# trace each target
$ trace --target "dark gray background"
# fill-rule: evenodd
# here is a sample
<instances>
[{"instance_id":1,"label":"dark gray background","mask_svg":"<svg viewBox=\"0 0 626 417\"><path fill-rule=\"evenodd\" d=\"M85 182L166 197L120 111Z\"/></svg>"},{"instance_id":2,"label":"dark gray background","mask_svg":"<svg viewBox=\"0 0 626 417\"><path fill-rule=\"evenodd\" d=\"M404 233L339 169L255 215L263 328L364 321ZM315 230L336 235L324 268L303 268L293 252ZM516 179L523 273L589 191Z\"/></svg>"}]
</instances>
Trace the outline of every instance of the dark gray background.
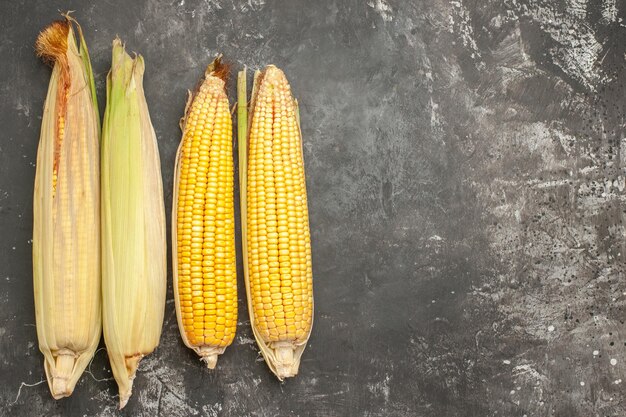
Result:
<instances>
[{"instance_id":1,"label":"dark gray background","mask_svg":"<svg viewBox=\"0 0 626 417\"><path fill-rule=\"evenodd\" d=\"M193 88L214 55L221 51L238 71L244 63L253 69L272 63L284 69L301 104L313 245L316 311L314 329L297 378L279 384L257 354L240 286L240 321L236 341L219 360L217 371L209 372L179 340L170 283L161 347L141 363L132 398L123 415L201 416L622 416L626 415L625 242L625 100L626 4L620 0L294 1L177 0L34 2L20 1L0 4L0 231L0 415L117 415L117 388L111 378L105 350L101 348L70 399L53 401L43 380L42 357L37 348L31 282L32 191L42 108L51 71L32 53L36 35L63 10L72 9L83 26L92 57L101 105L112 40L117 33L131 50L145 55L145 89L161 153L166 202L169 213L175 150L181 137L178 125L189 88Z\"/></svg>"}]
</instances>

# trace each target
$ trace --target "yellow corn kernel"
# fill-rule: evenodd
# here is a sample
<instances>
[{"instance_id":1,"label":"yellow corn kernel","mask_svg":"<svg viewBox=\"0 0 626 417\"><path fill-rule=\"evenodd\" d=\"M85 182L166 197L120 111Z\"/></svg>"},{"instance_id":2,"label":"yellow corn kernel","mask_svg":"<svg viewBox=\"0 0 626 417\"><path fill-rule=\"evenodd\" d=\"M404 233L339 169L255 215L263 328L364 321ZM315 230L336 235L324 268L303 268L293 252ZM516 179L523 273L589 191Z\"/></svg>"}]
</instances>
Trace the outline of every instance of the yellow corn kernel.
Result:
<instances>
[{"instance_id":1,"label":"yellow corn kernel","mask_svg":"<svg viewBox=\"0 0 626 417\"><path fill-rule=\"evenodd\" d=\"M217 358L234 339L237 319L237 298L233 196L234 188L232 146L232 124L225 84L228 69L218 57L208 68L203 81L188 105L182 127L183 135L176 158L174 199L172 217L173 232L174 282L178 320L182 338L187 346L195 350L212 370L215 366ZM182 308L187 306L189 287L192 291L191 308Z\"/></svg>"}]
</instances>

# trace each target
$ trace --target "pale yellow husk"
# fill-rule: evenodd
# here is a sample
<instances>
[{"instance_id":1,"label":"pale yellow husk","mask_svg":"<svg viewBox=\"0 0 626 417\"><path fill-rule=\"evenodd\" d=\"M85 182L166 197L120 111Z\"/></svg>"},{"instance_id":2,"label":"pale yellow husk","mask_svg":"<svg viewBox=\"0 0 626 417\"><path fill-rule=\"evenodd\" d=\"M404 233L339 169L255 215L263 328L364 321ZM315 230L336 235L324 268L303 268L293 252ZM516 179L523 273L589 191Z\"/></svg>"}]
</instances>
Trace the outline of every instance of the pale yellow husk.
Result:
<instances>
[{"instance_id":1,"label":"pale yellow husk","mask_svg":"<svg viewBox=\"0 0 626 417\"><path fill-rule=\"evenodd\" d=\"M142 57L131 58L126 52L120 40L113 41L112 67L107 79L107 105L103 124L102 153L102 281L104 337L114 376L119 388L120 408L125 406L132 392L132 387L139 361L158 346L163 321L166 289L166 230L160 162L156 137L150 118L143 90L144 61Z\"/></svg>"},{"instance_id":2,"label":"pale yellow husk","mask_svg":"<svg viewBox=\"0 0 626 417\"><path fill-rule=\"evenodd\" d=\"M99 121L89 57L81 31L77 24L80 49L77 45L71 22L76 22L67 15L66 21L55 22L42 32L37 43L37 52L54 63L43 115L40 139L37 156L34 197L33 252L33 275L37 333L40 349L45 359L44 366L51 393L55 399L69 396L97 348L101 331L100 263L99 230ZM58 128L60 119L64 120L64 128ZM54 179L55 159L58 173Z\"/></svg>"}]
</instances>

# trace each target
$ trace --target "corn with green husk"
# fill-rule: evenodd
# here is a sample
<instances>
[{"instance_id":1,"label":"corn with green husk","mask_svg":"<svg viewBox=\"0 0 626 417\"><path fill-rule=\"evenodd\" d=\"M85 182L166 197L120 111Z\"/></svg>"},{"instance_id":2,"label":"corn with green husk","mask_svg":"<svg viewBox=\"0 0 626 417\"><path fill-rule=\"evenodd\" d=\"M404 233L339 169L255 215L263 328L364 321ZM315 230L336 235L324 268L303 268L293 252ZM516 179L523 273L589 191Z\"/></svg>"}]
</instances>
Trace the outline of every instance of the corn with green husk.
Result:
<instances>
[{"instance_id":1,"label":"corn with green husk","mask_svg":"<svg viewBox=\"0 0 626 417\"><path fill-rule=\"evenodd\" d=\"M102 138L102 270L103 326L106 345L114 376L119 387L120 409L125 406L131 394L133 382L140 360L158 346L163 322L166 290L166 229L160 163L156 137L150 118L143 88L144 61L141 56L130 58L120 40L113 41L112 66L107 78L107 104L104 118Z\"/></svg>"},{"instance_id":2,"label":"corn with green husk","mask_svg":"<svg viewBox=\"0 0 626 417\"><path fill-rule=\"evenodd\" d=\"M36 54L53 64L53 69L44 110L37 159L34 196L33 261L34 296L39 347L45 358L44 366L50 390L55 399L69 396L97 348L101 332L99 201L99 118L93 77L87 48L79 25L67 14L65 21L56 21L41 32L36 43ZM79 46L77 46L73 24L77 27Z\"/></svg>"},{"instance_id":3,"label":"corn with green husk","mask_svg":"<svg viewBox=\"0 0 626 417\"><path fill-rule=\"evenodd\" d=\"M262 72L255 73L250 110L251 116L248 124L247 116L246 70L239 73L238 88L239 157L244 267L249 312L254 335L263 355L271 370L280 380L297 375L301 357L311 332L313 317L313 301L311 248L302 144L298 107L284 73L271 64Z\"/></svg>"}]
</instances>

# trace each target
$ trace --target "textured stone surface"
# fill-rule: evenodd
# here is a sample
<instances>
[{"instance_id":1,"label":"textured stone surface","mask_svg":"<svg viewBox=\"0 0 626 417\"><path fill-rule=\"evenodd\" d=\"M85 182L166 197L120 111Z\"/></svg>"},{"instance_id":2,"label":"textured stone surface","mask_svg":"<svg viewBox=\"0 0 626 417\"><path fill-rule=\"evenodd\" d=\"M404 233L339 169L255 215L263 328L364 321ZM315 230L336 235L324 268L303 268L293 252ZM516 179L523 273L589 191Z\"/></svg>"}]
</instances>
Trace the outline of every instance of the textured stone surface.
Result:
<instances>
[{"instance_id":1,"label":"textured stone surface","mask_svg":"<svg viewBox=\"0 0 626 417\"><path fill-rule=\"evenodd\" d=\"M170 284L162 342L157 351L142 362L125 415L216 416L618 416L626 415L626 311L625 100L626 5L616 0L303 1L147 0L127 2L111 0L96 2L3 2L0 6L0 126L0 304L0 415L116 415L117 397L104 349L100 350L70 399L53 401L44 382L43 368L35 334L31 276L32 188L42 108L50 72L32 53L36 34L64 8L72 9L84 28L94 65L101 104L112 39L117 34L146 59L145 89L160 147L168 211L170 206L173 162L187 90L193 87L214 55L221 51L237 70L244 64L254 69L272 62L284 69L301 104L313 241L316 313L313 333L297 378L278 384L260 358L252 338L241 285L238 336L212 373L179 340Z\"/></svg>"}]
</instances>

